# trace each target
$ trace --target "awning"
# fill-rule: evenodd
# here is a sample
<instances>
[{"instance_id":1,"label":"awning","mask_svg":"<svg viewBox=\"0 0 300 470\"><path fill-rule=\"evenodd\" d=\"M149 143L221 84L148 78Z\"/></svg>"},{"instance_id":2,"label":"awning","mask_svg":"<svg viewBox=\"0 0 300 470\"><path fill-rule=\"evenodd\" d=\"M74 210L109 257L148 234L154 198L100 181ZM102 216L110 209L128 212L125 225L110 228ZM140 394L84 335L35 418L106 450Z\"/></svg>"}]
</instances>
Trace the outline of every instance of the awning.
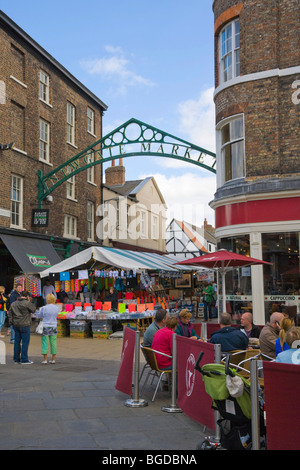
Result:
<instances>
[{"instance_id":1,"label":"awning","mask_svg":"<svg viewBox=\"0 0 300 470\"><path fill-rule=\"evenodd\" d=\"M76 254L67 259L60 262L56 265L51 267L40 273L40 277L45 277L52 273L64 272L83 265L91 260L93 260L108 266L124 269L137 269L156 270L173 271L184 270L186 271L196 269L192 266L188 267L184 266L174 265L178 259L170 255L160 255L155 253L135 251L104 247L94 246Z\"/></svg>"},{"instance_id":2,"label":"awning","mask_svg":"<svg viewBox=\"0 0 300 470\"><path fill-rule=\"evenodd\" d=\"M46 240L36 238L16 236L12 235L0 234L0 237L23 272L29 274L40 273L43 269L47 269L61 261L59 256L50 242Z\"/></svg>"}]
</instances>

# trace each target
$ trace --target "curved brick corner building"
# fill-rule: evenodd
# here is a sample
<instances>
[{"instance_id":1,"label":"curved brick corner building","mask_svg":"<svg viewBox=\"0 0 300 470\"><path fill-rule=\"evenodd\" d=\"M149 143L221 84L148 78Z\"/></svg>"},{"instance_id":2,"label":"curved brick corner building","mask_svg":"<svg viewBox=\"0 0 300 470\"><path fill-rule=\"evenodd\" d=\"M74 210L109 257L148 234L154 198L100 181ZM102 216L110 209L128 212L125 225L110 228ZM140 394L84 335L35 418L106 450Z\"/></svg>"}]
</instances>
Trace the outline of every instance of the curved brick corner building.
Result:
<instances>
[{"instance_id":1,"label":"curved brick corner building","mask_svg":"<svg viewBox=\"0 0 300 470\"><path fill-rule=\"evenodd\" d=\"M253 311L255 322L264 324L275 302L297 305L300 314L300 261L299 257L300 237L300 6L299 0L214 0L213 5L215 24L215 94L217 158L217 190L211 206L215 209L216 234L220 247L228 249L272 262L272 267L252 267L252 277L245 271L237 278L228 276L227 292L232 293L237 285L245 294L252 295Z\"/></svg>"}]
</instances>

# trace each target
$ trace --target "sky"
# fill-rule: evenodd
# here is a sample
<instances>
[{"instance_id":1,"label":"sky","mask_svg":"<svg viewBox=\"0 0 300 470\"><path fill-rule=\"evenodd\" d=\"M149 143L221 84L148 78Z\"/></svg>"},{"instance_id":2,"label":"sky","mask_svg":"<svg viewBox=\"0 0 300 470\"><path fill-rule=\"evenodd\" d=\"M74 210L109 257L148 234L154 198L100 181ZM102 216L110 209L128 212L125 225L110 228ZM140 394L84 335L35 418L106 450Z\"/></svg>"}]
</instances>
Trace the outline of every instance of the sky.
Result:
<instances>
[{"instance_id":1,"label":"sky","mask_svg":"<svg viewBox=\"0 0 300 470\"><path fill-rule=\"evenodd\" d=\"M215 152L215 114L213 98L214 84L214 42L212 0L115 0L52 0L47 5L39 0L0 0L0 9L108 106L103 118L103 135L107 134L130 119L135 118L205 149ZM207 204L213 199L216 188L216 178L214 174L197 166L168 158L150 157L123 158L127 180L141 179L150 176L154 177L166 202L168 219L175 218L201 226L205 217L214 226L214 212Z\"/></svg>"}]
</instances>

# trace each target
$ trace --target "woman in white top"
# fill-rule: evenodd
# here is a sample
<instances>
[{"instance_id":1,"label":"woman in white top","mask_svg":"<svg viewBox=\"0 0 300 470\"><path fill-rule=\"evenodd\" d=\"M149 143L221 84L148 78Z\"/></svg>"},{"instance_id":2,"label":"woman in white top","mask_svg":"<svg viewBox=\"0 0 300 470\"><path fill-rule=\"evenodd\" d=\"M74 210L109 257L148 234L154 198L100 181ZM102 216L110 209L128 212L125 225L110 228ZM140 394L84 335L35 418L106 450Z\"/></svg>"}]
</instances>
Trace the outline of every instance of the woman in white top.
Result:
<instances>
[{"instance_id":1,"label":"woman in white top","mask_svg":"<svg viewBox=\"0 0 300 470\"><path fill-rule=\"evenodd\" d=\"M49 361L50 364L55 364L55 362L57 351L57 346L56 342L57 336L57 317L59 310L55 303L56 300L54 294L48 294L46 299L47 305L41 308L38 316L43 320L42 346L42 355L45 357L41 364L47 364L47 359L49 343L50 341L50 351L52 355L52 360Z\"/></svg>"}]
</instances>

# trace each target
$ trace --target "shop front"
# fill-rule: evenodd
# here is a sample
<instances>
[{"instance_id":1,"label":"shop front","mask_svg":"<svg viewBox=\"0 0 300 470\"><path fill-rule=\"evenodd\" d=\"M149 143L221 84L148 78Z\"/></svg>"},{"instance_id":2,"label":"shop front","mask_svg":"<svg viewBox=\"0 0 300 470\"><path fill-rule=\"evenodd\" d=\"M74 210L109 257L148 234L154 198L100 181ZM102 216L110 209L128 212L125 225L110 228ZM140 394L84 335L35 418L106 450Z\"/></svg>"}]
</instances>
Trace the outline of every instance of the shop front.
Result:
<instances>
[{"instance_id":1,"label":"shop front","mask_svg":"<svg viewBox=\"0 0 300 470\"><path fill-rule=\"evenodd\" d=\"M240 233L233 236L224 236L227 230L223 230L223 235L218 240L218 249L222 248L248 256L255 256L272 264L259 266L237 269L226 276L226 287L227 299L234 313L237 309L241 312L247 310L253 312L256 324L264 324L269 318L270 314L274 311L288 311L291 316L300 315L300 260L299 256L300 242L300 229L296 230L294 226L286 223L287 229L281 224L270 224L261 232L257 231L258 226L248 227L248 233L242 233L241 227L237 228Z\"/></svg>"}]
</instances>

